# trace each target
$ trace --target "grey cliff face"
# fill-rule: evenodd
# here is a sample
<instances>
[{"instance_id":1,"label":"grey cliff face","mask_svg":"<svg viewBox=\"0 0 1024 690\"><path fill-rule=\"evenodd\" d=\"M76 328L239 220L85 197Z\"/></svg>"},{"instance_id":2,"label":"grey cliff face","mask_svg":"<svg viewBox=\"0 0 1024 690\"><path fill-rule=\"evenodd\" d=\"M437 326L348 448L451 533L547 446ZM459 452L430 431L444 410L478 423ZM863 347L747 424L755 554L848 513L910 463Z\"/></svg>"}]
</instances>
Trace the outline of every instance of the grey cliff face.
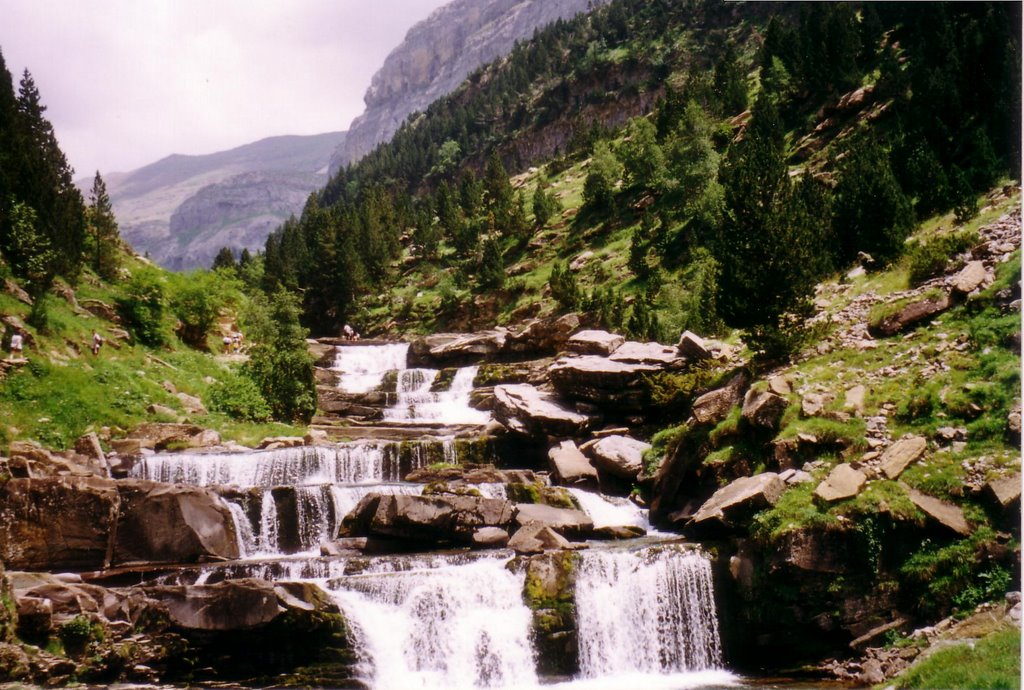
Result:
<instances>
[{"instance_id":1,"label":"grey cliff face","mask_svg":"<svg viewBox=\"0 0 1024 690\"><path fill-rule=\"evenodd\" d=\"M479 67L510 52L516 41L530 38L535 30L560 19L571 17L605 0L453 0L410 29L403 43L390 54L381 69L375 74L364 98L367 108L352 124L345 140L331 158L330 174L356 161L390 138L410 114L424 110L434 101L454 91L470 73Z\"/></svg>"}]
</instances>

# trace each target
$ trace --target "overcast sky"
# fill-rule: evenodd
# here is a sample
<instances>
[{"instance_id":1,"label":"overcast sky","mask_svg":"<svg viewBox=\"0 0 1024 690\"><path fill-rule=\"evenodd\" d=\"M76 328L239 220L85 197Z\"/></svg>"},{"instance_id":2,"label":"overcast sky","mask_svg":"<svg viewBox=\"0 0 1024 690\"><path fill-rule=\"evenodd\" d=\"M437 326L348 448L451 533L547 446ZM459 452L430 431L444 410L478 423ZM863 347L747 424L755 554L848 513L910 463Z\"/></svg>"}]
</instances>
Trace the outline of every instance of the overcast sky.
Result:
<instances>
[{"instance_id":1,"label":"overcast sky","mask_svg":"<svg viewBox=\"0 0 1024 690\"><path fill-rule=\"evenodd\" d=\"M0 47L16 85L24 68L31 70L62 147L79 177L134 169L173 153L211 153L279 134L310 134L343 130L363 109L362 98L373 74L410 27L448 0L0 0Z\"/></svg>"}]
</instances>

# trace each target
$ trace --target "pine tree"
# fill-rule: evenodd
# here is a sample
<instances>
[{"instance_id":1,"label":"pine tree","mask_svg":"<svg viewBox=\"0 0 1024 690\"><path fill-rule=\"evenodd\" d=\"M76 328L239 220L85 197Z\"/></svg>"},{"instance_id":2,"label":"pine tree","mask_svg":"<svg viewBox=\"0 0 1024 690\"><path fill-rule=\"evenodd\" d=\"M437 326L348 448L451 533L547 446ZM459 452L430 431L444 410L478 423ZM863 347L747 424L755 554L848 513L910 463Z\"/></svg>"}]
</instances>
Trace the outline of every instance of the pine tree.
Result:
<instances>
[{"instance_id":1,"label":"pine tree","mask_svg":"<svg viewBox=\"0 0 1024 690\"><path fill-rule=\"evenodd\" d=\"M104 181L98 170L95 175L92 189L90 193L90 204L87 210L87 222L93 245L93 267L97 274L111 282L117 278L119 265L118 252L120 241L117 223L113 213L112 206Z\"/></svg>"},{"instance_id":2,"label":"pine tree","mask_svg":"<svg viewBox=\"0 0 1024 690\"><path fill-rule=\"evenodd\" d=\"M725 116L734 115L747 109L748 101L748 94L745 73L738 56L734 44L729 42L715 65L713 81L718 107L718 113Z\"/></svg>"},{"instance_id":3,"label":"pine tree","mask_svg":"<svg viewBox=\"0 0 1024 690\"><path fill-rule=\"evenodd\" d=\"M213 271L222 270L233 270L237 267L233 251L230 247L225 246L220 249L214 259L211 267Z\"/></svg>"},{"instance_id":4,"label":"pine tree","mask_svg":"<svg viewBox=\"0 0 1024 690\"><path fill-rule=\"evenodd\" d=\"M532 201L532 209L534 214L536 227L541 228L546 227L552 216L561 211L561 204L555 195L546 189L546 186L543 180L538 180L534 193Z\"/></svg>"},{"instance_id":5,"label":"pine tree","mask_svg":"<svg viewBox=\"0 0 1024 690\"><path fill-rule=\"evenodd\" d=\"M605 140L601 140L595 145L593 154L584 183L583 194L584 205L590 209L601 210L609 209L613 206L615 190L615 186L622 174L622 167Z\"/></svg>"},{"instance_id":6,"label":"pine tree","mask_svg":"<svg viewBox=\"0 0 1024 690\"><path fill-rule=\"evenodd\" d=\"M498 290L504 285L505 273L501 250L497 239L493 237L486 237L481 244L481 257L477 272L479 288Z\"/></svg>"},{"instance_id":7,"label":"pine tree","mask_svg":"<svg viewBox=\"0 0 1024 690\"><path fill-rule=\"evenodd\" d=\"M623 165L627 185L653 193L660 193L666 174L665 154L657 141L657 128L647 117L637 117L630 120L625 129L625 139L618 149L618 156Z\"/></svg>"}]
</instances>

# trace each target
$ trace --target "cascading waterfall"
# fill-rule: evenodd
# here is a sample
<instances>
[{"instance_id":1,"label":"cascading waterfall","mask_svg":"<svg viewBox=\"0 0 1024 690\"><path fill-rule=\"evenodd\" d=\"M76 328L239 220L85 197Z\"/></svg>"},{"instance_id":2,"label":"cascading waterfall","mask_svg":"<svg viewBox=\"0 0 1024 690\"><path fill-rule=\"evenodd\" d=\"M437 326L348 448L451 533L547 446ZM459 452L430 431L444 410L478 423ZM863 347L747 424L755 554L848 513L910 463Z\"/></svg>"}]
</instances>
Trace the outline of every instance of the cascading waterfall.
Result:
<instances>
[{"instance_id":1,"label":"cascading waterfall","mask_svg":"<svg viewBox=\"0 0 1024 690\"><path fill-rule=\"evenodd\" d=\"M639 674L661 675L716 669L722 664L710 562L703 554L674 545L662 545L636 551L618 549L590 550L582 553L576 579L576 600L581 674L590 678Z\"/></svg>"},{"instance_id":2,"label":"cascading waterfall","mask_svg":"<svg viewBox=\"0 0 1024 690\"><path fill-rule=\"evenodd\" d=\"M399 371L397 381L397 404L384 410L385 419L391 421L422 422L436 422L450 424L486 424L491 418L487 412L474 409L469 404L474 380L479 367L465 367L457 370L447 391L432 392L431 388L438 374L437 370L423 369L412 369Z\"/></svg>"},{"instance_id":3,"label":"cascading waterfall","mask_svg":"<svg viewBox=\"0 0 1024 690\"><path fill-rule=\"evenodd\" d=\"M237 537L238 547L240 557L244 558L255 553L257 546L256 539L248 517L241 506L231 501L225 501L226 504L232 516Z\"/></svg>"},{"instance_id":4,"label":"cascading waterfall","mask_svg":"<svg viewBox=\"0 0 1024 690\"><path fill-rule=\"evenodd\" d=\"M537 683L530 637L531 612L521 601L525 575L509 572L504 559L484 558L464 564L442 565L426 570L351 577L333 581L336 600L352 624L362 657L361 676L375 690L502 688L524 688Z\"/></svg>"},{"instance_id":5,"label":"cascading waterfall","mask_svg":"<svg viewBox=\"0 0 1024 690\"><path fill-rule=\"evenodd\" d=\"M582 508L592 519L596 528L614 526L636 526L649 530L651 526L648 520L646 511L638 506L627 498L607 496L576 488L570 487L566 489L572 494Z\"/></svg>"},{"instance_id":6,"label":"cascading waterfall","mask_svg":"<svg viewBox=\"0 0 1024 690\"><path fill-rule=\"evenodd\" d=\"M421 495L424 485L416 484L369 484L371 485L347 486L331 486L335 509L335 513L338 517L339 521L346 515L354 509L361 499L372 493L396 495Z\"/></svg>"},{"instance_id":7,"label":"cascading waterfall","mask_svg":"<svg viewBox=\"0 0 1024 690\"><path fill-rule=\"evenodd\" d=\"M380 386L386 372L405 369L407 360L409 345L405 343L393 343L395 344L368 346L348 346L336 348L335 360L332 368L340 373L339 389L351 393L365 393L373 390Z\"/></svg>"},{"instance_id":8,"label":"cascading waterfall","mask_svg":"<svg viewBox=\"0 0 1024 690\"><path fill-rule=\"evenodd\" d=\"M260 517L260 526L258 540L258 550L262 553L272 554L278 552L278 519L277 508L272 491L267 490L262 493Z\"/></svg>"}]
</instances>

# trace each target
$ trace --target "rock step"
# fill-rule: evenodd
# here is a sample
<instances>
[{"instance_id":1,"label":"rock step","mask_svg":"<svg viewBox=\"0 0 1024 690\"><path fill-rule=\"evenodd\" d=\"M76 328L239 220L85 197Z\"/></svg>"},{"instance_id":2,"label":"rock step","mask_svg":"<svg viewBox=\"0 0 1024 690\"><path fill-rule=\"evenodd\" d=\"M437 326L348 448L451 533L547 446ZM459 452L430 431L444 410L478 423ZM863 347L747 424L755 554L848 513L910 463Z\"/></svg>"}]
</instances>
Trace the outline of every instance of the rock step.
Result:
<instances>
[{"instance_id":1,"label":"rock step","mask_svg":"<svg viewBox=\"0 0 1024 690\"><path fill-rule=\"evenodd\" d=\"M327 419L315 418L309 428L326 432L330 440L367 440L400 441L423 439L434 439L453 436L460 438L475 437L480 435L481 429L480 425L417 425L396 423L395 425L379 426L348 425L335 423Z\"/></svg>"},{"instance_id":2,"label":"rock step","mask_svg":"<svg viewBox=\"0 0 1024 690\"><path fill-rule=\"evenodd\" d=\"M380 346L394 344L398 344L404 341L398 341L382 339L371 339L347 340L340 338L319 338L315 341L324 345L353 347L366 346Z\"/></svg>"}]
</instances>

